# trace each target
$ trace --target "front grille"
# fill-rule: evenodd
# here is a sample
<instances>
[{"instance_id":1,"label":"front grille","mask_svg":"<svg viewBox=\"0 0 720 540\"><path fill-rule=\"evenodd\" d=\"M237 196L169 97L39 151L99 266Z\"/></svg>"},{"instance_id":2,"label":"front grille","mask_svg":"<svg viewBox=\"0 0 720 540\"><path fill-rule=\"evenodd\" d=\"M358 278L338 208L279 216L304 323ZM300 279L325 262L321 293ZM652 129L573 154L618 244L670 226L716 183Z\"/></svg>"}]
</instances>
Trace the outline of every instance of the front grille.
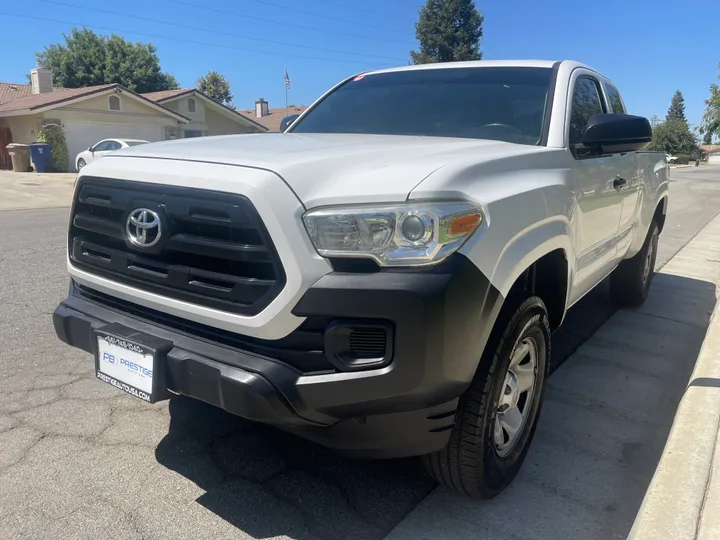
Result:
<instances>
[{"instance_id":1,"label":"front grille","mask_svg":"<svg viewBox=\"0 0 720 540\"><path fill-rule=\"evenodd\" d=\"M236 350L256 354L277 360L293 367L304 373L330 373L336 371L335 367L327 358L325 352L325 331L330 322L329 318L315 317L306 319L300 327L284 338L276 340L265 340L251 337L220 329L171 315L108 295L84 286L74 285L73 290L74 295L148 323L153 323L175 332L211 343L218 344Z\"/></svg>"},{"instance_id":2,"label":"front grille","mask_svg":"<svg viewBox=\"0 0 720 540\"><path fill-rule=\"evenodd\" d=\"M77 267L122 283L170 297L226 311L248 315L257 314L275 298L285 284L285 274L269 235L252 203L244 196L204 190L91 177L84 177L80 181L73 207L68 246L71 260ZM156 245L140 248L129 241L126 226L129 214L138 208L147 208L159 216L161 224L161 237Z\"/></svg>"}]
</instances>

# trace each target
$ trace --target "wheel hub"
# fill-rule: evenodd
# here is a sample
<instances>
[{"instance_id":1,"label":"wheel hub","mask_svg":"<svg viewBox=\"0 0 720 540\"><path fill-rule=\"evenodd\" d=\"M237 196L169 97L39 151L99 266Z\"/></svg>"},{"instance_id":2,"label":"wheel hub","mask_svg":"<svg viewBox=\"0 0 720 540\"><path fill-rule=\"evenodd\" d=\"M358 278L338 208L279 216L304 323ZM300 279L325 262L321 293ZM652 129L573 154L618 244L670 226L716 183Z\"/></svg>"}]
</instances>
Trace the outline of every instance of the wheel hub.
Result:
<instances>
[{"instance_id":1,"label":"wheel hub","mask_svg":"<svg viewBox=\"0 0 720 540\"><path fill-rule=\"evenodd\" d=\"M511 355L510 364L506 373L503 388L496 412L494 432L494 441L497 454L501 457L507 456L515 447L523 432L529 417L534 393L537 373L538 355L538 347L533 338L527 336L517 343Z\"/></svg>"}]
</instances>

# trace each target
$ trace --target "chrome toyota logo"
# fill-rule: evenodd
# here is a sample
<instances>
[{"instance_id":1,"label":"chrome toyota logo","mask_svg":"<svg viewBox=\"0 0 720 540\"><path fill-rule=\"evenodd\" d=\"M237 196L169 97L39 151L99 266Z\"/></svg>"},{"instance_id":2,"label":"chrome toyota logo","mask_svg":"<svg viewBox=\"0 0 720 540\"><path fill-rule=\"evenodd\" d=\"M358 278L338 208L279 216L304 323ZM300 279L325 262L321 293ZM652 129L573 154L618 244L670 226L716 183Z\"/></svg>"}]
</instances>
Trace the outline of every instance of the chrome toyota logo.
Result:
<instances>
[{"instance_id":1,"label":"chrome toyota logo","mask_svg":"<svg viewBox=\"0 0 720 540\"><path fill-rule=\"evenodd\" d=\"M154 246L161 239L161 224L159 216L156 212L146 208L139 208L132 211L128 216L126 223L126 229L128 240L136 246L146 248Z\"/></svg>"}]
</instances>

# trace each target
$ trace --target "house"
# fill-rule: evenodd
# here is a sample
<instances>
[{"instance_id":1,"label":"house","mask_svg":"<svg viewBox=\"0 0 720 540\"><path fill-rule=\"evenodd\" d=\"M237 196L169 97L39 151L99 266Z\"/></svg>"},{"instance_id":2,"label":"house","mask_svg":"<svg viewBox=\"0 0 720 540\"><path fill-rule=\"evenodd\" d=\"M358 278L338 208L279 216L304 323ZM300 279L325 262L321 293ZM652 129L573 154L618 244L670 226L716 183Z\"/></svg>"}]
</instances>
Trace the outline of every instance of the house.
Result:
<instances>
[{"instance_id":1,"label":"house","mask_svg":"<svg viewBox=\"0 0 720 540\"><path fill-rule=\"evenodd\" d=\"M5 146L8 142L30 143L36 141L43 125L52 124L61 126L66 139L70 168L74 170L74 157L81 151L106 138L136 138L153 142L183 137L220 134L263 132L268 129L252 119L216 103L197 90L169 91L173 94L158 92L145 95L138 94L119 84L110 84L74 89L54 88L50 70L38 68L31 71L31 84L0 83L0 137L3 141L0 153L7 153Z\"/></svg>"},{"instance_id":2,"label":"house","mask_svg":"<svg viewBox=\"0 0 720 540\"><path fill-rule=\"evenodd\" d=\"M699 148L702 154L702 159L706 160L709 163L720 164L720 145L716 144L714 145L701 145Z\"/></svg>"},{"instance_id":3,"label":"house","mask_svg":"<svg viewBox=\"0 0 720 540\"><path fill-rule=\"evenodd\" d=\"M233 109L219 103L197 89L177 89L143 94L143 96L189 119L188 123L178 126L179 131L175 136L179 138L232 134L239 133L253 133L264 132L268 129L257 121Z\"/></svg>"},{"instance_id":4,"label":"house","mask_svg":"<svg viewBox=\"0 0 720 540\"><path fill-rule=\"evenodd\" d=\"M240 111L245 117L251 119L265 127L269 132L279 132L282 119L287 116L296 114L300 114L308 108L308 106L291 106L287 108L269 108L268 102L260 97L255 103L255 110L246 110Z\"/></svg>"}]
</instances>

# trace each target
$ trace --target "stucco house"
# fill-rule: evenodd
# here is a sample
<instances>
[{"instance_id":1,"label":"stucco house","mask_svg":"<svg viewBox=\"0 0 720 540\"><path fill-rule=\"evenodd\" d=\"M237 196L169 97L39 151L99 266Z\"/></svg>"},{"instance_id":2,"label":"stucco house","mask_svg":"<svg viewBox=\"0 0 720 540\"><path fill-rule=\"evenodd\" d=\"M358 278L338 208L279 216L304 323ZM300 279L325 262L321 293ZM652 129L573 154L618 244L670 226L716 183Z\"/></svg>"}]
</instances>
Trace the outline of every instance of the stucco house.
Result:
<instances>
[{"instance_id":1,"label":"stucco house","mask_svg":"<svg viewBox=\"0 0 720 540\"><path fill-rule=\"evenodd\" d=\"M263 125L235 110L218 103L202 92L196 89L177 89L143 94L143 96L189 119L189 122L178 126L179 130L177 136L182 138L243 133L255 133L268 131Z\"/></svg>"},{"instance_id":2,"label":"stucco house","mask_svg":"<svg viewBox=\"0 0 720 540\"><path fill-rule=\"evenodd\" d=\"M140 95L116 83L76 89L53 88L51 71L39 68L31 71L31 84L0 83L0 153L6 153L7 142L30 143L36 141L43 124L61 125L66 138L70 168L74 169L74 157L81 151L105 138L126 138L143 139L153 142L183 137L256 132L266 132L267 128L247 117L215 102L197 90L180 90Z\"/></svg>"}]
</instances>

